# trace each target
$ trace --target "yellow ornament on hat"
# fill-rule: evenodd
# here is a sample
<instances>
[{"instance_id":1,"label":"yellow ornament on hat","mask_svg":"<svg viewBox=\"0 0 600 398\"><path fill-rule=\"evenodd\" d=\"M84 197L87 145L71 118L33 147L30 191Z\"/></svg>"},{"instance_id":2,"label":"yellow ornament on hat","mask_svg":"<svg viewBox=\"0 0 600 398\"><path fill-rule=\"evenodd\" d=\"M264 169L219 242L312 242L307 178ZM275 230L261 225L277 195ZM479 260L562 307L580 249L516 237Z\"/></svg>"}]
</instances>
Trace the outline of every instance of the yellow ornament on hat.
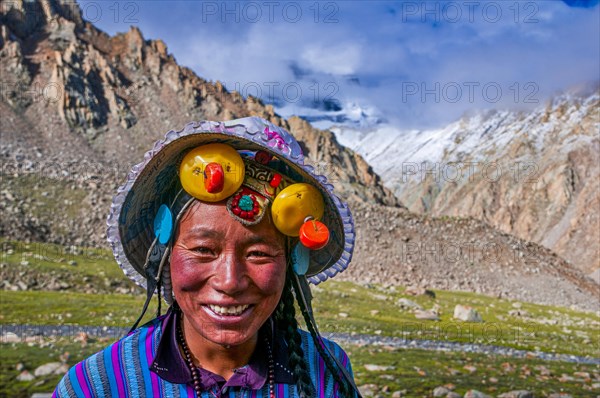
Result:
<instances>
[{"instance_id":1,"label":"yellow ornament on hat","mask_svg":"<svg viewBox=\"0 0 600 398\"><path fill-rule=\"evenodd\" d=\"M322 218L324 211L324 203L323 198L318 189L311 185L306 183L295 183L282 190L276 197L273 202L271 210L272 214L273 222L279 231L288 236L296 237L299 236L301 227L308 218L318 220Z\"/></svg>"},{"instance_id":2,"label":"yellow ornament on hat","mask_svg":"<svg viewBox=\"0 0 600 398\"><path fill-rule=\"evenodd\" d=\"M236 192L243 183L245 174L245 166L239 153L231 146L220 143L214 143L197 147L187 153L180 164L179 175L183 189L192 196L200 200L210 202L217 202L227 198Z\"/></svg>"}]
</instances>

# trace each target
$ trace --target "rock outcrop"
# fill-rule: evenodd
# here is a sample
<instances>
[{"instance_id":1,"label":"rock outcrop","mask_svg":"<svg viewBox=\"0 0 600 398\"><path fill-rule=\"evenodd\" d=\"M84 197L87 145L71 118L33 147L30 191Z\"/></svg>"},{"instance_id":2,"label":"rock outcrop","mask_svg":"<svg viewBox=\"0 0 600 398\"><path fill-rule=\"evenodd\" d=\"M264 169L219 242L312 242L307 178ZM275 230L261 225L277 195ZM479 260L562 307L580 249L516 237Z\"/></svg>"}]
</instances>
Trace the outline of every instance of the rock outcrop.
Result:
<instances>
[{"instance_id":1,"label":"rock outcrop","mask_svg":"<svg viewBox=\"0 0 600 398\"><path fill-rule=\"evenodd\" d=\"M111 37L82 19L80 9L72 2L47 1L4 3L0 9L0 70L3 78L0 102L0 119L2 175L0 234L11 238L83 245L103 245L104 222L112 196L132 165L139 161L155 140L162 138L168 130L181 128L191 120L225 120L253 115L262 117L289 130L298 137L308 156L308 161L321 173L327 175L343 198L399 206L397 198L383 186L379 178L359 155L337 143L332 133L315 129L299 117L286 120L277 115L272 107L252 97L246 99L236 92L227 92L221 83L205 81L189 69L178 65L162 40L146 40L138 28L132 27L128 32Z\"/></svg>"},{"instance_id":2,"label":"rock outcrop","mask_svg":"<svg viewBox=\"0 0 600 398\"><path fill-rule=\"evenodd\" d=\"M338 144L331 133L317 130L299 119L290 124L275 113L273 108L252 97L245 99L237 92L227 92L221 84L206 81L187 68L179 66L162 40L145 40L139 29L133 27L126 33L111 37L83 20L79 10L72 2L39 1L10 3L2 9L2 36L0 54L2 75L13 79L5 84L1 107L3 115L1 126L3 151L9 156L18 150L26 158L35 159L40 152L43 158L74 159L91 158L97 163L104 163L113 169L116 163L123 172L168 130L181 128L190 120L226 120L252 115L259 116L288 129L302 140L305 148L320 148L309 152L310 160L334 178L341 195L395 206L400 203L381 183L361 157Z\"/></svg>"}]
</instances>

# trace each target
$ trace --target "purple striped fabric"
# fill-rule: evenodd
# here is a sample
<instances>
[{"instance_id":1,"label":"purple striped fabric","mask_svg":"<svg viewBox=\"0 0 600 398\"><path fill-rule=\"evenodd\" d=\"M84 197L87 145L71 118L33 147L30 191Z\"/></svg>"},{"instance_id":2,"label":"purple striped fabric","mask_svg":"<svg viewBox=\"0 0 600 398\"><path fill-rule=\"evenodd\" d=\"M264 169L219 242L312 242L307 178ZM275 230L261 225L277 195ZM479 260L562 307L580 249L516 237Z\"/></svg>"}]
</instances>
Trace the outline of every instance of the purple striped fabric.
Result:
<instances>
[{"instance_id":1,"label":"purple striped fabric","mask_svg":"<svg viewBox=\"0 0 600 398\"><path fill-rule=\"evenodd\" d=\"M98 371L104 373L91 378L87 371L89 358L76 365L61 381L54 392L53 398L78 397L94 397L94 392L104 391L107 398L112 396L125 397L146 397L146 389L152 392L152 398L162 397L165 393L176 396L196 397L192 384L183 385L172 383L162 378L150 368L154 360L160 340L163 336L163 317L156 319L98 353L94 354L98 362L112 364L112 372L109 366L98 367ZM304 354L309 357L307 362L311 380L315 383L315 390L318 394L318 398L339 398L338 387L319 354L310 335L300 329ZM202 394L202 398L214 397L218 398L241 395L255 398L261 394L265 398L269 396L269 386L266 382L259 391L241 387L230 387L228 393L222 393L218 386ZM275 398L293 398L297 396L293 385L275 381ZM324 344L328 346L352 375L351 365L348 357L344 351L334 343L324 339ZM124 343L132 344L132 357L142 358L141 354L145 348L145 359L137 365L137 360L125 357ZM111 391L109 384L116 385L117 391ZM128 381L137 380L137 390L133 390L135 384ZM102 385L93 385L101 380L106 382ZM141 333L144 328L146 333Z\"/></svg>"},{"instance_id":2,"label":"purple striped fabric","mask_svg":"<svg viewBox=\"0 0 600 398\"><path fill-rule=\"evenodd\" d=\"M324 361L320 356L318 359L319 383L319 396L325 396L325 382L324 384L325 378L325 365Z\"/></svg>"},{"instance_id":3,"label":"purple striped fabric","mask_svg":"<svg viewBox=\"0 0 600 398\"><path fill-rule=\"evenodd\" d=\"M149 368L153 362L155 350L154 341L154 333L155 327L151 325L147 333L146 344L146 352L147 362L146 364ZM153 395L153 397L160 397L160 392L159 394L160 389L159 384L160 386L160 381L157 375L153 372L150 373Z\"/></svg>"},{"instance_id":4,"label":"purple striped fabric","mask_svg":"<svg viewBox=\"0 0 600 398\"><path fill-rule=\"evenodd\" d=\"M80 382L80 386L84 394L91 396L92 394L92 389L90 385L86 376L85 367L83 363L81 363L75 368L75 372L77 376L77 378Z\"/></svg>"},{"instance_id":5,"label":"purple striped fabric","mask_svg":"<svg viewBox=\"0 0 600 398\"><path fill-rule=\"evenodd\" d=\"M120 353L121 349L121 344L114 344L111 349L110 356L116 381L118 391L118 395L124 397L125 395L124 378L124 374L121 370L121 363L120 359L121 357Z\"/></svg>"},{"instance_id":6,"label":"purple striped fabric","mask_svg":"<svg viewBox=\"0 0 600 398\"><path fill-rule=\"evenodd\" d=\"M191 385L187 385L187 393L189 397L195 397L195 392L192 386Z\"/></svg>"}]
</instances>

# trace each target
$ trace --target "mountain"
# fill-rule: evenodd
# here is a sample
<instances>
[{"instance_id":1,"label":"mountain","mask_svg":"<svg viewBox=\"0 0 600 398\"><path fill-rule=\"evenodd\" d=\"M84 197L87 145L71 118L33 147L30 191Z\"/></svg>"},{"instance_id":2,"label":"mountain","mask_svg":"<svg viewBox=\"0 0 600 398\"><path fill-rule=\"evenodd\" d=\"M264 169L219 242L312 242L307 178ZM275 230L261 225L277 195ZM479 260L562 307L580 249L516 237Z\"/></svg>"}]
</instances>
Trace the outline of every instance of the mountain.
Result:
<instances>
[{"instance_id":1,"label":"mountain","mask_svg":"<svg viewBox=\"0 0 600 398\"><path fill-rule=\"evenodd\" d=\"M315 129L300 118L284 119L275 113L273 108L252 97L245 99L239 93L226 91L221 83L205 81L189 69L178 65L162 40L145 40L139 29L132 27L127 33L109 36L82 19L80 8L70 1L35 1L3 3L0 16L0 70L2 77L2 97L0 101L0 158L2 162L2 189L0 193L0 207L4 216L0 224L0 235L17 238L89 245L104 244L104 224L111 198L133 164L141 160L144 152L170 129L183 128L190 120L226 120L253 115L262 117L291 131L299 140L308 157L307 161L331 179L341 197L399 207L398 199L383 186L379 178L361 156L339 144L331 132Z\"/></svg>"},{"instance_id":2,"label":"mountain","mask_svg":"<svg viewBox=\"0 0 600 398\"><path fill-rule=\"evenodd\" d=\"M560 304L590 308L598 297L600 289L578 271L549 251L497 231L478 221L413 215L406 210L361 155L340 144L332 132L315 129L307 121L297 117L284 118L258 100L225 90L221 83L206 81L187 68L180 66L161 40L146 40L137 28L131 28L127 33L109 36L82 19L79 9L72 2L35 1L6 3L0 14L0 70L3 82L0 104L0 158L2 162L0 197L0 238L9 239L43 241L88 247L105 246L105 222L112 197L134 162L139 161L146 150L170 128L182 128L188 121L206 119L219 120L258 115L290 130L300 141L309 162L330 178L343 198L349 200L356 218L358 241L352 268L342 276L359 282L418 284L450 289L479 291L483 293L557 304L556 297L562 297ZM404 258L398 251L421 241L427 244L446 241L448 235L471 239L479 245L496 245L500 251L513 253L494 262L487 258L469 257L458 259L443 256L433 263L408 256ZM545 286L535 292L523 291L521 281L536 278ZM490 266L509 279L500 284L485 279ZM530 260L533 255L543 266L533 266ZM564 296L552 294L560 288Z\"/></svg>"},{"instance_id":3,"label":"mountain","mask_svg":"<svg viewBox=\"0 0 600 398\"><path fill-rule=\"evenodd\" d=\"M351 266L339 276L339 280L346 280L365 284L376 283L386 286L414 286L456 291L469 291L512 300L519 300L557 306L570 306L596 312L600 301L600 286L582 272L547 248L500 231L481 221L465 217L440 217L411 213L405 209L387 207L361 202L351 203L357 230L357 244Z\"/></svg>"},{"instance_id":4,"label":"mountain","mask_svg":"<svg viewBox=\"0 0 600 398\"><path fill-rule=\"evenodd\" d=\"M585 272L590 273L600 266L600 96L597 89L592 92L565 93L530 112L504 111L493 111L467 116L441 129L420 131L401 131L389 126L365 131L345 128L333 128L339 141L362 155L411 211L440 216L459 216L479 219L503 231L540 244L552 250Z\"/></svg>"}]
</instances>

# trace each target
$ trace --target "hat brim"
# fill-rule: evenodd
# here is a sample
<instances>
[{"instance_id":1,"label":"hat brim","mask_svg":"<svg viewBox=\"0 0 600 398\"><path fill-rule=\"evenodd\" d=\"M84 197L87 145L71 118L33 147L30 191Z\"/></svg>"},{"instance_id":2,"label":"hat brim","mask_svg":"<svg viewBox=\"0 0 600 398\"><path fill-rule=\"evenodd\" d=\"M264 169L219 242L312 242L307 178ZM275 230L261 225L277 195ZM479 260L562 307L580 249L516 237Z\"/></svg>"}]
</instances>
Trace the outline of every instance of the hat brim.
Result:
<instances>
[{"instance_id":1,"label":"hat brim","mask_svg":"<svg viewBox=\"0 0 600 398\"><path fill-rule=\"evenodd\" d=\"M192 148L205 144L218 142L227 144L238 150L265 150L276 156L286 166L285 174L294 181L308 183L320 189L325 201L325 211L322 220L330 230L330 240L324 248L311 252L310 265L307 274L308 280L315 285L346 269L351 261L355 236L353 220L348 206L333 193L333 186L327 182L326 176L317 174L311 166L304 164L302 151L296 141L284 130L262 119L254 117L224 122L192 122L179 131L169 131L163 140L157 141L151 150L146 153L143 161L132 168L124 185L120 187L113 201L108 219L107 236L117 262L127 276L141 287L146 288L144 265L148 250L154 240L153 221L162 203L169 205L181 188L177 172L178 164L183 153ZM277 133L278 140L274 140L264 132L265 127Z\"/></svg>"}]
</instances>

